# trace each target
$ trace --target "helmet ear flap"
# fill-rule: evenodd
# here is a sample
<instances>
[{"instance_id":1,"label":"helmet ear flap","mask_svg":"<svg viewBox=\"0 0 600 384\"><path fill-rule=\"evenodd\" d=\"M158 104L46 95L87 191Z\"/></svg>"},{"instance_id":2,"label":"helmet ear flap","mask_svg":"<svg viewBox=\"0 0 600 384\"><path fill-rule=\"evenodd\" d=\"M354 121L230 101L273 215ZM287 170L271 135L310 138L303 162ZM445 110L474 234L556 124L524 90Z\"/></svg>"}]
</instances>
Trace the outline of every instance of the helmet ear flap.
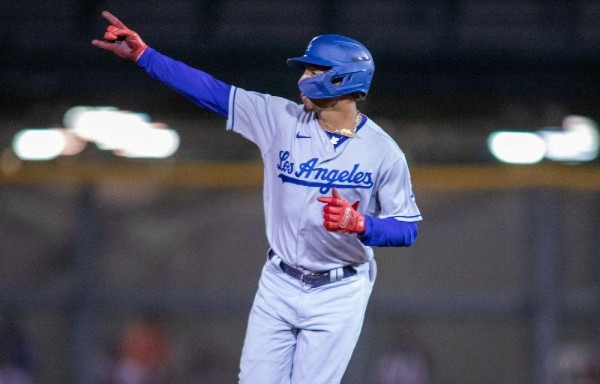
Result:
<instances>
[{"instance_id":1,"label":"helmet ear flap","mask_svg":"<svg viewBox=\"0 0 600 384\"><path fill-rule=\"evenodd\" d=\"M345 80L348 79L349 79L350 76L337 76L339 77L334 77L331 79L331 83L335 86L338 85L342 85Z\"/></svg>"}]
</instances>

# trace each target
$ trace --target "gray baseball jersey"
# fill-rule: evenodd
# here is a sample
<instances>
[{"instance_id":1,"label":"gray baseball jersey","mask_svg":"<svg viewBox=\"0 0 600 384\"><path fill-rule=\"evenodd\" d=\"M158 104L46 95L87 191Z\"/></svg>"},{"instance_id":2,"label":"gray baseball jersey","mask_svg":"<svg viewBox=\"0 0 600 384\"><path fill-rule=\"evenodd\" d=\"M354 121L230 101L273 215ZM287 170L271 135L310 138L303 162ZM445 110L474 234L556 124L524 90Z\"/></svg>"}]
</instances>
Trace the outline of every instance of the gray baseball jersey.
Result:
<instances>
[{"instance_id":1,"label":"gray baseball jersey","mask_svg":"<svg viewBox=\"0 0 600 384\"><path fill-rule=\"evenodd\" d=\"M350 202L360 201L358 212L380 218L395 218L402 221L417 221L422 219L412 191L410 176L404 154L394 140L376 124L365 116L354 138L350 138L335 149L329 137L319 124L315 113L304 110L304 106L286 99L233 87L230 96L227 129L241 134L259 147L264 163L264 204L267 238L272 248L287 264L313 271L327 270L350 264L364 264L373 258L372 248L364 245L357 236L327 231L323 226L322 203L317 201L317 197L331 194L331 188L336 187L343 198Z\"/></svg>"}]
</instances>

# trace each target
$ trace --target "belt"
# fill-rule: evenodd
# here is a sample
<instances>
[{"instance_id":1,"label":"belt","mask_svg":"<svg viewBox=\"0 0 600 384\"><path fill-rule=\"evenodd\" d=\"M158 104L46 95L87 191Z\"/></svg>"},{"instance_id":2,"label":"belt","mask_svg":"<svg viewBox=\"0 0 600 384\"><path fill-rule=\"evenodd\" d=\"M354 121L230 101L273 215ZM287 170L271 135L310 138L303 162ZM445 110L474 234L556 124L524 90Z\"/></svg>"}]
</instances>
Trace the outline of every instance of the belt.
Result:
<instances>
[{"instance_id":1,"label":"belt","mask_svg":"<svg viewBox=\"0 0 600 384\"><path fill-rule=\"evenodd\" d=\"M313 288L321 286L338 281L344 278L356 275L357 271L351 266L347 266L334 269L328 271L314 272L302 270L291 266L287 264L278 256L275 253L272 249L269 249L268 254L269 260L276 262L284 273L299 280L304 284Z\"/></svg>"}]
</instances>

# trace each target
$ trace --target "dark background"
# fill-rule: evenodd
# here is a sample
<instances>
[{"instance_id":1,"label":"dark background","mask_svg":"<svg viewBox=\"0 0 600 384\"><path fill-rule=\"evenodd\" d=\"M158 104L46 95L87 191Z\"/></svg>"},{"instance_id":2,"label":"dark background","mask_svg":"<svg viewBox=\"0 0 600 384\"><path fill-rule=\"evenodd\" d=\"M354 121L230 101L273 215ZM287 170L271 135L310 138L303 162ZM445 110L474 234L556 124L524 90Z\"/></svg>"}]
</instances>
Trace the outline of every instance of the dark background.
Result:
<instances>
[{"instance_id":1,"label":"dark background","mask_svg":"<svg viewBox=\"0 0 600 384\"><path fill-rule=\"evenodd\" d=\"M405 123L405 131L419 130L419 122L426 123L420 134L432 134L434 150L418 151L411 147L420 137L412 137L402 148L418 162L486 162L491 160L486 150L475 146L495 129L538 129L545 126L559 126L566 114L582 114L598 121L600 42L597 21L600 17L600 3L593 1L374 1L189 1L92 1L70 0L48 2L5 0L1 6L6 19L0 30L1 66L0 89L3 117L13 119L4 123L2 144L6 145L17 127L11 121L27 126L60 125L64 111L72 105L115 105L122 109L147 112L157 119L167 119L172 115L193 120L212 116L170 91L136 67L92 46L89 41L102 36L107 23L100 15L101 10L109 10L142 36L148 44L166 54L210 73L222 80L240 87L298 100L296 82L299 75L286 67L284 59L302 54L309 40L320 33L341 33L357 39L369 47L375 57L376 73L370 95L361 107L364 113ZM176 127L185 135L197 135L199 130ZM470 137L461 144L455 144L451 137ZM179 158L194 158L193 153L179 152ZM447 136L439 144L436 136Z\"/></svg>"}]
</instances>

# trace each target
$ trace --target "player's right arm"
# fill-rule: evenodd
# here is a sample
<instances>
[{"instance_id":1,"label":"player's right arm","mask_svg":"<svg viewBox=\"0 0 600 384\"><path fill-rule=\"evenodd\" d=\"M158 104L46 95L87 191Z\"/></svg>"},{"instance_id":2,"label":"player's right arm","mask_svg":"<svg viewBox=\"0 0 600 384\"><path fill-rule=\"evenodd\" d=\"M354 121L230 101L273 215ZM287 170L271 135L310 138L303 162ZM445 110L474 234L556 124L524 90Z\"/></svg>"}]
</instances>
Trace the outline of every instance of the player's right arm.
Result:
<instances>
[{"instance_id":1,"label":"player's right arm","mask_svg":"<svg viewBox=\"0 0 600 384\"><path fill-rule=\"evenodd\" d=\"M145 69L147 73L183 95L197 105L217 113L227 119L227 129L242 135L257 145L263 155L271 148L278 131L293 124L304 109L289 100L255 92L247 91L223 82L206 73L163 55L146 44L137 33L126 27L117 17L105 11L101 14L110 23L106 30L103 40L93 40L92 44L133 62Z\"/></svg>"},{"instance_id":2,"label":"player's right arm","mask_svg":"<svg viewBox=\"0 0 600 384\"><path fill-rule=\"evenodd\" d=\"M118 56L134 62L145 69L151 76L161 81L201 107L214 111L222 116L227 117L229 108L229 97L232 86L221 81L202 71L195 69L161 54L147 45L136 32L129 29L116 17L105 10L101 15L111 23L107 28L103 40L93 40L92 44L98 47L112 52Z\"/></svg>"}]
</instances>

